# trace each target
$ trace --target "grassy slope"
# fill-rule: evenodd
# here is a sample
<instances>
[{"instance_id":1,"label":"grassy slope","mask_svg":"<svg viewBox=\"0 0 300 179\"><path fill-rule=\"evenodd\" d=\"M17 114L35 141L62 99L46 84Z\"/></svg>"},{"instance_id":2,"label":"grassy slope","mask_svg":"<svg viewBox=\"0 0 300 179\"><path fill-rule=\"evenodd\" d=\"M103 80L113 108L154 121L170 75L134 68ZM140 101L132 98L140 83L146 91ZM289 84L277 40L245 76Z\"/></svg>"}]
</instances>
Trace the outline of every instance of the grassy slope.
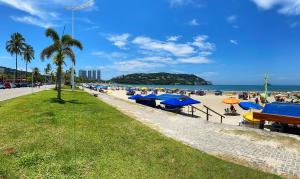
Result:
<instances>
[{"instance_id":1,"label":"grassy slope","mask_svg":"<svg viewBox=\"0 0 300 179\"><path fill-rule=\"evenodd\" d=\"M51 177L80 177L155 178L277 178L275 176L227 162L221 160L206 154L168 138L132 119L86 93L80 92L63 92L64 104L57 103L54 99L56 95L55 91L46 91L26 96L0 103L0 177L8 178L26 176L31 178L36 176ZM76 117L76 155L74 148L74 121Z\"/></svg>"}]
</instances>

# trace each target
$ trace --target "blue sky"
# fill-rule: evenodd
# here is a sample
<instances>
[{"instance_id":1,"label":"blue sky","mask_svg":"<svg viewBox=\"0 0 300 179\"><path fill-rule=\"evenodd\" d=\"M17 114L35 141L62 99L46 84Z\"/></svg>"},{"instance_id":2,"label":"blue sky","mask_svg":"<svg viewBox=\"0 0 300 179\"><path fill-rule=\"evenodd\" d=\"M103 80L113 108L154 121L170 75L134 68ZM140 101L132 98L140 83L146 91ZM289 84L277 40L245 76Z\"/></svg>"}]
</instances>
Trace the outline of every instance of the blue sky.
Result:
<instances>
[{"instance_id":1,"label":"blue sky","mask_svg":"<svg viewBox=\"0 0 300 179\"><path fill-rule=\"evenodd\" d=\"M102 69L103 78L108 79L118 75L139 72L155 72L192 73L211 81L215 84L262 84L264 73L269 72L271 84L281 84L300 85L300 2L296 0L176 0L95 0L85 9L75 12L75 38L79 39L84 45L84 51L76 51L77 57L76 69L93 69L98 68ZM5 44L12 32L19 32L23 34L27 42L33 46L36 52L36 59L28 66L43 68L52 60L41 61L39 57L42 49L52 42L43 35L46 27L54 27L60 34L66 24L66 33L71 34L71 13L63 8L71 5L75 0L0 0L0 19L2 23L0 30L0 66L14 67L15 61L5 50ZM25 70L25 64L20 58L19 67ZM86 0L76 0L76 5L83 4Z\"/></svg>"}]
</instances>

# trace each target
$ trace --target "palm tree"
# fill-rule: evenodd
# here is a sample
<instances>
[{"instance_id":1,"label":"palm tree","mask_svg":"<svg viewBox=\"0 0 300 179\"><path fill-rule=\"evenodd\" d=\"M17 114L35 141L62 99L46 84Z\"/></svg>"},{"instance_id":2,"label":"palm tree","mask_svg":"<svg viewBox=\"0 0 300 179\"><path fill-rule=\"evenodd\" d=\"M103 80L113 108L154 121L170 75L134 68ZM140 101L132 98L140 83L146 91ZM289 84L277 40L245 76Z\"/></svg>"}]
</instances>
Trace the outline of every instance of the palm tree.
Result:
<instances>
[{"instance_id":1,"label":"palm tree","mask_svg":"<svg viewBox=\"0 0 300 179\"><path fill-rule=\"evenodd\" d=\"M14 82L16 81L17 77L17 69L18 61L17 59L18 55L22 55L25 44L25 40L23 36L20 33L16 32L18 33L13 33L10 38L11 39L6 42L6 49L11 55L15 55L16 57L16 65L14 78Z\"/></svg>"},{"instance_id":2,"label":"palm tree","mask_svg":"<svg viewBox=\"0 0 300 179\"><path fill-rule=\"evenodd\" d=\"M26 73L25 75L27 80L27 67L28 63L30 63L34 58L34 51L33 47L29 45L25 45L23 53L23 58L26 63Z\"/></svg>"},{"instance_id":3,"label":"palm tree","mask_svg":"<svg viewBox=\"0 0 300 179\"><path fill-rule=\"evenodd\" d=\"M49 62L46 66L45 70L44 68L45 74L45 84L47 81L47 76L50 72L52 69L51 65Z\"/></svg>"},{"instance_id":4,"label":"palm tree","mask_svg":"<svg viewBox=\"0 0 300 179\"><path fill-rule=\"evenodd\" d=\"M81 50L83 49L81 42L75 39L74 39L69 35L64 35L60 38L56 31L51 28L48 28L45 33L46 37L50 37L53 41L53 44L52 44L44 49L41 53L41 59L43 60L46 58L54 57L53 59L55 64L57 65L57 85L58 83L57 92L58 90L57 97L60 101L61 99L61 89L62 69L62 65L65 64L65 58L69 57L71 61L74 65L75 63L75 55L72 49L73 45Z\"/></svg>"}]
</instances>

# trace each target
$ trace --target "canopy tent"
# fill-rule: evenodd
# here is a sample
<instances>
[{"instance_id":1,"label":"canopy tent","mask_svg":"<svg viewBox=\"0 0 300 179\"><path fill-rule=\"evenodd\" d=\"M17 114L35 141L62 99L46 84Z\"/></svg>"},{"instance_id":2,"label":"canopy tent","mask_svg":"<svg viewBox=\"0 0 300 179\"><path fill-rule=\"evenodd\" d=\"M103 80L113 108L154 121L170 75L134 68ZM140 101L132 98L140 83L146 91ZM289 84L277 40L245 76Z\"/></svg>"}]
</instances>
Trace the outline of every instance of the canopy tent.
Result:
<instances>
[{"instance_id":1,"label":"canopy tent","mask_svg":"<svg viewBox=\"0 0 300 179\"><path fill-rule=\"evenodd\" d=\"M253 102L240 102L239 105L242 109L247 110L252 109L256 109L260 110L264 108L258 104L257 104Z\"/></svg>"},{"instance_id":2,"label":"canopy tent","mask_svg":"<svg viewBox=\"0 0 300 179\"><path fill-rule=\"evenodd\" d=\"M134 100L143 98L144 97L138 94L134 95L127 98L130 99Z\"/></svg>"},{"instance_id":3,"label":"canopy tent","mask_svg":"<svg viewBox=\"0 0 300 179\"><path fill-rule=\"evenodd\" d=\"M158 97L154 94L148 94L150 95L142 96L143 99L156 99Z\"/></svg>"},{"instance_id":4,"label":"canopy tent","mask_svg":"<svg viewBox=\"0 0 300 179\"><path fill-rule=\"evenodd\" d=\"M187 96L183 95L168 94L163 94L156 97L158 98L155 99L162 100L177 99L182 99L189 98Z\"/></svg>"},{"instance_id":5,"label":"canopy tent","mask_svg":"<svg viewBox=\"0 0 300 179\"><path fill-rule=\"evenodd\" d=\"M178 99L169 99L165 101L164 101L160 103L168 106L179 107L195 104L199 104L201 102L196 100L195 100L191 98L186 98L182 100Z\"/></svg>"},{"instance_id":6,"label":"canopy tent","mask_svg":"<svg viewBox=\"0 0 300 179\"><path fill-rule=\"evenodd\" d=\"M276 115L287 116L300 118L300 104L288 103L279 103L273 102L275 103L266 104L266 105L263 110L262 113Z\"/></svg>"}]
</instances>

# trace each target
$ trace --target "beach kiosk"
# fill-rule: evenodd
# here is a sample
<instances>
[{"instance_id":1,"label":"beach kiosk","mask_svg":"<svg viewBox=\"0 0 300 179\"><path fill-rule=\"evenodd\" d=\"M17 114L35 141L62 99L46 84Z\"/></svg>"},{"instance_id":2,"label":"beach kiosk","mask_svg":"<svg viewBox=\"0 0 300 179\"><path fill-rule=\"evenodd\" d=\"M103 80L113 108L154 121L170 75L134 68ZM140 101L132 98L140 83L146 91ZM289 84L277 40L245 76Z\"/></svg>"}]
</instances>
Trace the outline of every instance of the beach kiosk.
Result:
<instances>
[{"instance_id":1,"label":"beach kiosk","mask_svg":"<svg viewBox=\"0 0 300 179\"><path fill-rule=\"evenodd\" d=\"M300 126L300 104L290 103L283 103L273 102L275 103L270 103L265 106L261 113L255 112L253 112L253 118L260 120L260 128L263 129L264 127L264 122L267 121L276 122L280 124L283 128L289 125Z\"/></svg>"}]
</instances>

